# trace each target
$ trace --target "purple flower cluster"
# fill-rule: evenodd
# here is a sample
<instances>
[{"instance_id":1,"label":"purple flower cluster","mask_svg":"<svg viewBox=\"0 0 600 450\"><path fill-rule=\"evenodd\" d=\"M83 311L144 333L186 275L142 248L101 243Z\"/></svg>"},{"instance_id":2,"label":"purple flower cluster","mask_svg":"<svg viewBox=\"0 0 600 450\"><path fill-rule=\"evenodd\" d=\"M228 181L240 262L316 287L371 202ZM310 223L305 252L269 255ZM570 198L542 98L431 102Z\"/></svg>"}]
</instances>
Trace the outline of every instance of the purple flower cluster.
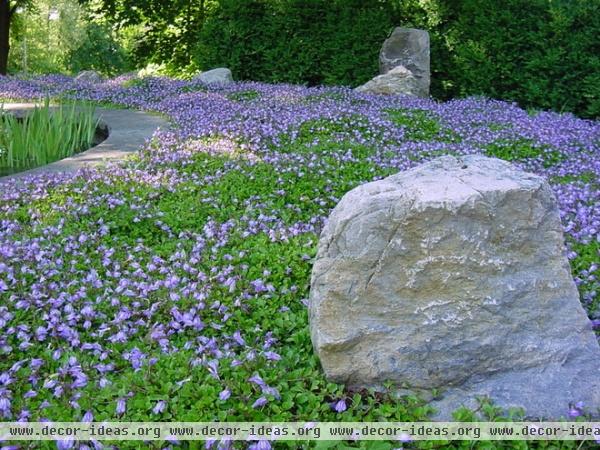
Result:
<instances>
[{"instance_id":1,"label":"purple flower cluster","mask_svg":"<svg viewBox=\"0 0 600 450\"><path fill-rule=\"evenodd\" d=\"M157 78L139 79L124 77L97 84L79 83L65 76L48 76L30 79L0 77L0 98L34 99L49 95L113 103L166 114L174 125L171 131L158 131L133 160L101 169L84 169L74 175L48 174L0 185L0 417L6 420L69 417L78 420L120 418L133 412L148 419L176 413L184 393L204 384L215 388L197 395L211 395L215 405L239 402L258 412L282 401L283 389L277 387L276 368L283 363L287 336L268 328L269 321L304 310L310 256L327 215L343 193L358 184L398 171L443 153L466 154L487 152L489 148L523 141L533 149L531 157L514 159L515 164L549 178L556 194L569 244L569 257L579 263L576 281L593 319L600 319L596 310L598 286L598 244L600 240L600 123L552 113L529 114L514 104L475 98L439 103L431 100L358 94L346 88L307 88L299 86L240 83L212 90L198 83ZM416 119L424 113L437 127L430 139L414 139L409 126L394 120L394 113ZM269 266L280 262L262 258L256 244L279 246L282 261L287 247L296 249L280 273ZM243 180L257 184L271 178L273 184L250 194L243 189ZM224 192L215 187L237 175L241 177L236 189ZM328 409L340 414L348 408L344 399L334 401ZM350 182L339 175L345 167L357 171ZM202 420L220 417L206 405ZM262 317L259 311L275 304L272 316ZM227 215L231 204L242 213ZM254 448L268 448L261 441Z\"/></svg>"}]
</instances>

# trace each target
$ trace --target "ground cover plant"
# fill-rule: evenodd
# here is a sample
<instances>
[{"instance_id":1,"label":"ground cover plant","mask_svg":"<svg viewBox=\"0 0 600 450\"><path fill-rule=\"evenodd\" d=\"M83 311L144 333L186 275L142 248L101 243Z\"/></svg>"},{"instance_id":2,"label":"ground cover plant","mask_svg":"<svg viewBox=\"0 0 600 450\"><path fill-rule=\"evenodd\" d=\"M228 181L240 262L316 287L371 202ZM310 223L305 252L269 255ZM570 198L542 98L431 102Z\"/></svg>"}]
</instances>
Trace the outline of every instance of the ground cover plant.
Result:
<instances>
[{"instance_id":1,"label":"ground cover plant","mask_svg":"<svg viewBox=\"0 0 600 450\"><path fill-rule=\"evenodd\" d=\"M320 231L329 213L345 192L362 183L381 178L442 154L492 154L549 179L558 200L567 240L568 254L584 307L597 325L600 318L598 295L600 224L600 123L552 113L529 114L513 104L477 98L438 103L431 100L358 94L348 89L241 83L210 89L198 83L156 78L133 82L127 76L91 85L58 75L33 79L0 78L0 98L32 99L52 95L161 112L172 120L172 130L160 130L132 160L103 169L86 169L75 175L39 175L23 183L9 182L0 187L0 416L3 420L244 421L406 421L425 420L430 409L422 400L410 397L398 399L389 393L351 392L325 380L313 353L308 330L307 303L311 265ZM580 443L418 442L402 444L412 448L490 448L505 447L576 448ZM335 443L336 448L398 448L400 443ZM565 405L565 418L587 414L585 405ZM501 413L485 403L481 410L500 421ZM459 410L456 418L473 419L471 411ZM73 442L59 442L60 448L78 448ZM268 442L253 443L253 448L269 448ZM291 448L309 444L286 443Z\"/></svg>"},{"instance_id":2,"label":"ground cover plant","mask_svg":"<svg viewBox=\"0 0 600 450\"><path fill-rule=\"evenodd\" d=\"M43 105L36 107L29 113L23 117L18 117L7 111L3 111L0 104L0 176L47 164L65 158L90 147L94 140L98 123L93 106L88 103L73 102L68 106L51 107L49 98L45 98Z\"/></svg>"}]
</instances>

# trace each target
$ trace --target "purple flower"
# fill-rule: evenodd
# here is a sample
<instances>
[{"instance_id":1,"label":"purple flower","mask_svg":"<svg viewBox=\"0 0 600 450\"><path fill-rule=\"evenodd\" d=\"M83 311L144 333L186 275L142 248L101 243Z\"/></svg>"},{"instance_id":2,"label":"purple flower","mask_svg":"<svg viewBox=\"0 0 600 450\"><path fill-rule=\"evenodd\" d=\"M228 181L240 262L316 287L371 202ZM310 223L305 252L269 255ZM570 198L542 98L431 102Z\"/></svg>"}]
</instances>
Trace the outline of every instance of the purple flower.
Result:
<instances>
[{"instance_id":1,"label":"purple flower","mask_svg":"<svg viewBox=\"0 0 600 450\"><path fill-rule=\"evenodd\" d=\"M93 414L92 412L88 410L83 416L82 418L82 422L88 423L89 422L93 422L94 418Z\"/></svg>"},{"instance_id":2,"label":"purple flower","mask_svg":"<svg viewBox=\"0 0 600 450\"><path fill-rule=\"evenodd\" d=\"M262 378L257 374L255 374L252 376L247 380L259 386L262 387L266 386L266 384Z\"/></svg>"},{"instance_id":3,"label":"purple flower","mask_svg":"<svg viewBox=\"0 0 600 450\"><path fill-rule=\"evenodd\" d=\"M179 445L180 442L173 436L168 436L164 439L168 442L175 445Z\"/></svg>"},{"instance_id":4,"label":"purple flower","mask_svg":"<svg viewBox=\"0 0 600 450\"><path fill-rule=\"evenodd\" d=\"M11 403L9 399L5 397L0 397L0 415L1 413L4 418L10 418L11 416Z\"/></svg>"},{"instance_id":5,"label":"purple flower","mask_svg":"<svg viewBox=\"0 0 600 450\"><path fill-rule=\"evenodd\" d=\"M269 441L265 440L260 440L255 443L250 445L248 448L250 450L271 450L272 447Z\"/></svg>"},{"instance_id":6,"label":"purple flower","mask_svg":"<svg viewBox=\"0 0 600 450\"><path fill-rule=\"evenodd\" d=\"M155 414L160 414L164 411L166 406L166 402L162 400L161 400L157 402L152 411L154 415Z\"/></svg>"},{"instance_id":7,"label":"purple flower","mask_svg":"<svg viewBox=\"0 0 600 450\"><path fill-rule=\"evenodd\" d=\"M220 400L224 401L230 398L231 394L231 391L228 389L224 389L224 390L220 392L219 397Z\"/></svg>"},{"instance_id":8,"label":"purple flower","mask_svg":"<svg viewBox=\"0 0 600 450\"><path fill-rule=\"evenodd\" d=\"M210 375L217 379L219 379L218 368L218 361L216 360L211 360L206 363Z\"/></svg>"},{"instance_id":9,"label":"purple flower","mask_svg":"<svg viewBox=\"0 0 600 450\"><path fill-rule=\"evenodd\" d=\"M234 331L233 337L236 342L241 346L245 346L246 344L244 340L241 335L240 331L239 330L235 332Z\"/></svg>"},{"instance_id":10,"label":"purple flower","mask_svg":"<svg viewBox=\"0 0 600 450\"><path fill-rule=\"evenodd\" d=\"M268 289L266 285L264 283L262 279L257 279L255 280L254 280L250 283L256 293L266 292Z\"/></svg>"},{"instance_id":11,"label":"purple flower","mask_svg":"<svg viewBox=\"0 0 600 450\"><path fill-rule=\"evenodd\" d=\"M60 450L68 450L72 449L75 443L75 441L71 438L67 438L63 440L58 440L56 441L57 449Z\"/></svg>"},{"instance_id":12,"label":"purple flower","mask_svg":"<svg viewBox=\"0 0 600 450\"><path fill-rule=\"evenodd\" d=\"M410 435L406 433L401 433L398 437L397 439L401 442L406 443L412 441L412 439Z\"/></svg>"},{"instance_id":13,"label":"purple flower","mask_svg":"<svg viewBox=\"0 0 600 450\"><path fill-rule=\"evenodd\" d=\"M280 399L280 395L277 389L269 386L265 386L262 388L262 392L265 394L271 395L276 398L279 399Z\"/></svg>"},{"instance_id":14,"label":"purple flower","mask_svg":"<svg viewBox=\"0 0 600 450\"><path fill-rule=\"evenodd\" d=\"M270 351L267 351L263 353L266 359L270 360L277 361L282 359L280 355L274 352Z\"/></svg>"},{"instance_id":15,"label":"purple flower","mask_svg":"<svg viewBox=\"0 0 600 450\"><path fill-rule=\"evenodd\" d=\"M40 368L44 363L43 359L37 358L33 358L30 362L30 366L32 370L36 370Z\"/></svg>"},{"instance_id":16,"label":"purple flower","mask_svg":"<svg viewBox=\"0 0 600 450\"><path fill-rule=\"evenodd\" d=\"M2 372L4 373L0 373L0 385L9 385L13 380L11 376L8 372Z\"/></svg>"},{"instance_id":17,"label":"purple flower","mask_svg":"<svg viewBox=\"0 0 600 450\"><path fill-rule=\"evenodd\" d=\"M121 398L117 400L116 410L116 414L119 416L123 415L126 411L126 400L122 398Z\"/></svg>"},{"instance_id":18,"label":"purple flower","mask_svg":"<svg viewBox=\"0 0 600 450\"><path fill-rule=\"evenodd\" d=\"M268 402L266 398L264 397L260 397L253 403L252 408L258 408L263 406Z\"/></svg>"},{"instance_id":19,"label":"purple flower","mask_svg":"<svg viewBox=\"0 0 600 450\"><path fill-rule=\"evenodd\" d=\"M346 410L347 408L346 401L343 399L340 400L331 404L333 410L339 413L340 413Z\"/></svg>"}]
</instances>

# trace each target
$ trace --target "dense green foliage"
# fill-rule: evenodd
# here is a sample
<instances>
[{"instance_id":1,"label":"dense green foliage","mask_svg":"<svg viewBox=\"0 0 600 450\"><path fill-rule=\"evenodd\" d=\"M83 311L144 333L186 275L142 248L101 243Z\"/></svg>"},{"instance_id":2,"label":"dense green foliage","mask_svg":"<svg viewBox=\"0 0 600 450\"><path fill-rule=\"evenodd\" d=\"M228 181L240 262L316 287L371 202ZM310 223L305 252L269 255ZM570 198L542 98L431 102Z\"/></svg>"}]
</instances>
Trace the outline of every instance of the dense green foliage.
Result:
<instances>
[{"instance_id":1,"label":"dense green foliage","mask_svg":"<svg viewBox=\"0 0 600 450\"><path fill-rule=\"evenodd\" d=\"M75 0L38 0L30 5L19 9L14 16L11 28L11 47L9 61L9 71L16 72L49 73L65 72L70 53L84 42L86 31L86 24L84 18L84 12Z\"/></svg>"},{"instance_id":2,"label":"dense green foliage","mask_svg":"<svg viewBox=\"0 0 600 450\"><path fill-rule=\"evenodd\" d=\"M93 105L73 103L69 106L61 106L54 109L50 107L48 99L45 103L42 107L37 107L29 114L22 119L17 118L13 115L0 110L0 176L47 164L67 157L89 147L94 139L98 123L95 117Z\"/></svg>"},{"instance_id":3,"label":"dense green foliage","mask_svg":"<svg viewBox=\"0 0 600 450\"><path fill-rule=\"evenodd\" d=\"M379 47L393 24L391 5L386 2L306 0L285 0L278 2L258 0L222 0L214 14L207 18L199 37L195 60L199 67L206 68L222 65L229 67L239 78L280 82L306 83L310 85L327 84L338 84L351 85L369 80L377 71Z\"/></svg>"},{"instance_id":4,"label":"dense green foliage","mask_svg":"<svg viewBox=\"0 0 600 450\"><path fill-rule=\"evenodd\" d=\"M108 75L113 75L125 72L131 68L129 57L122 45L116 39L110 27L105 24L90 22L85 29L85 37L81 42L79 46L75 48L68 54L67 65L68 69L75 73L85 70L93 70Z\"/></svg>"},{"instance_id":5,"label":"dense green foliage","mask_svg":"<svg viewBox=\"0 0 600 450\"><path fill-rule=\"evenodd\" d=\"M132 45L128 41L128 34L122 33L117 36L111 25L100 18L92 19L88 11L79 4L77 0L38 0L25 7L18 9L13 19L11 27L11 48L9 62L9 70L13 73L77 73L83 70L94 70L106 75L113 75L131 70L130 58L126 51L127 44Z\"/></svg>"},{"instance_id":6,"label":"dense green foliage","mask_svg":"<svg viewBox=\"0 0 600 450\"><path fill-rule=\"evenodd\" d=\"M123 36L127 39L131 39L133 45L125 45L131 49L131 58L141 67L149 63L168 65L174 75L183 67L189 64L192 51L197 41L197 34L202 27L206 17L211 13L212 7L216 4L216 0L180 0L158 1L130 0L77 0L87 6L94 16L109 19L125 32Z\"/></svg>"},{"instance_id":7,"label":"dense green foliage","mask_svg":"<svg viewBox=\"0 0 600 450\"><path fill-rule=\"evenodd\" d=\"M471 94L482 94L507 100L514 100L527 107L575 112L581 115L591 117L600 115L600 0L568 0L560 1L538 0L510 0L502 2L502 6L495 0L461 0L449 24L445 36L435 35L435 44L438 52L443 52L446 56L432 54L434 67L439 64L442 77L439 81L448 80L453 84L440 92L444 97ZM446 42L439 42L443 36Z\"/></svg>"},{"instance_id":8,"label":"dense green foliage","mask_svg":"<svg viewBox=\"0 0 600 450\"><path fill-rule=\"evenodd\" d=\"M238 78L274 82L356 85L365 82L378 73L378 51L387 34L397 25L421 27L430 31L432 50L432 95L441 98L479 94L520 102L522 106L575 112L586 117L597 116L600 112L600 42L597 38L600 32L600 0L577 0L554 2L547 0L509 0L501 3L491 0L468 0L452 1L438 0L378 1L372 2L312 0L221 0L200 31L194 61L197 66L204 69L220 66L230 67Z\"/></svg>"}]
</instances>

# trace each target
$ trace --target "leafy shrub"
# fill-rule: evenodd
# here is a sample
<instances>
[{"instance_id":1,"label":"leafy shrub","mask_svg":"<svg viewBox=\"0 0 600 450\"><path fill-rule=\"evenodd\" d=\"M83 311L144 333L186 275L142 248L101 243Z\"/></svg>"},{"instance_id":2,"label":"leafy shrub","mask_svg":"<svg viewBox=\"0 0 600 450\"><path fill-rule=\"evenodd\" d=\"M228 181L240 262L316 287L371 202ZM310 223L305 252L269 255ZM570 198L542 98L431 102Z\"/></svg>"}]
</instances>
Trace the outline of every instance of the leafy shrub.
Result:
<instances>
[{"instance_id":1,"label":"leafy shrub","mask_svg":"<svg viewBox=\"0 0 600 450\"><path fill-rule=\"evenodd\" d=\"M271 2L264 0L224 0L206 21L200 33L194 61L198 66L207 69L219 66L228 66L238 78L279 82L306 83L310 85L327 84L353 85L369 80L378 70L378 53L381 43L394 25L389 2L377 2L310 0L284 0L280 2Z\"/></svg>"},{"instance_id":2,"label":"leafy shrub","mask_svg":"<svg viewBox=\"0 0 600 450\"><path fill-rule=\"evenodd\" d=\"M127 71L131 68L131 64L125 51L117 41L113 35L109 26L91 22L86 28L86 36L81 45L68 54L68 68L74 72L79 72L83 70L94 70L107 75L113 75Z\"/></svg>"},{"instance_id":3,"label":"leafy shrub","mask_svg":"<svg viewBox=\"0 0 600 450\"><path fill-rule=\"evenodd\" d=\"M444 97L456 95L484 94L496 98L518 101L522 106L576 112L583 116L591 117L600 115L600 42L597 37L600 32L600 2L580 0L553 2L545 0L511 0L502 2L502 7L494 0L462 0L455 12L457 19L447 28L447 53L449 57L444 76L452 81L452 85L437 93ZM432 64L439 64L434 58Z\"/></svg>"}]
</instances>

